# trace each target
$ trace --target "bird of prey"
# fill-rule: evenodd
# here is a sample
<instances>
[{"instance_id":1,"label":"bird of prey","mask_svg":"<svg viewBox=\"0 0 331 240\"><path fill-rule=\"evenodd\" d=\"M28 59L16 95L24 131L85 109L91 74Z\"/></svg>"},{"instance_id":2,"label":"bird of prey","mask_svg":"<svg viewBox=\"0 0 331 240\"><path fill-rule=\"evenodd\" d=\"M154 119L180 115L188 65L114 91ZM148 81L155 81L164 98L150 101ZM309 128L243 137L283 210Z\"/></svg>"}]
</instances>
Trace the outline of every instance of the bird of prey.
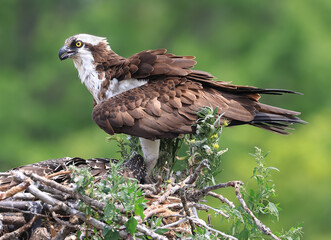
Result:
<instances>
[{"instance_id":1,"label":"bird of prey","mask_svg":"<svg viewBox=\"0 0 331 240\"><path fill-rule=\"evenodd\" d=\"M93 119L101 129L111 135L115 133L123 133L139 137L147 167L147 174L150 175L158 159L160 138L174 138L181 134L188 134L195 133L194 123L197 119L197 113L202 107L209 106L217 108L222 117L221 122L225 121L231 126L247 124L282 134L288 134L287 129L292 123L304 123L298 116L300 113L264 104L259 102L260 94L269 94L280 95L284 93L296 93L292 91L279 89L265 89L248 86L239 86L221 81L215 81L213 76L207 72L192 69L196 62L193 56L179 56L169 53L165 49L147 50L135 54L128 58L121 57L112 50L106 38L85 34L77 34L66 39L64 45L59 51L59 58L63 60L72 58L82 83L84 83L94 99Z\"/></svg>"}]
</instances>

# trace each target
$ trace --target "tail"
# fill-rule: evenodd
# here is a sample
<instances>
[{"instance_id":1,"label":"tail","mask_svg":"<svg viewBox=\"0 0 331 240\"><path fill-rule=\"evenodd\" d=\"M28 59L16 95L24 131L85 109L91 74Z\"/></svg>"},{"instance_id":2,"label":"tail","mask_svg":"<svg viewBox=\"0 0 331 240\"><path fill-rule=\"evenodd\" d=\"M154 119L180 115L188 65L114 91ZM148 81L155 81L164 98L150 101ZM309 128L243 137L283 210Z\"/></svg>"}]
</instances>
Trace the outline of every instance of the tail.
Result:
<instances>
[{"instance_id":1,"label":"tail","mask_svg":"<svg viewBox=\"0 0 331 240\"><path fill-rule=\"evenodd\" d=\"M284 135L288 135L289 134L288 130L294 130L290 126L296 123L303 124L308 123L297 117L302 113L272 106L257 102L256 107L255 105L256 113L253 120L249 122L236 121L236 120L232 121L228 126L233 126L247 124L261 128L270 131ZM284 93L303 94L287 90L271 89L257 89L253 93L280 95Z\"/></svg>"},{"instance_id":2,"label":"tail","mask_svg":"<svg viewBox=\"0 0 331 240\"><path fill-rule=\"evenodd\" d=\"M296 123L305 124L306 122L299 118L300 112L296 112L267 105L259 103L260 108L254 118L249 124L257 127L261 128L284 135L288 135L290 133L286 130L293 130L290 126Z\"/></svg>"}]
</instances>

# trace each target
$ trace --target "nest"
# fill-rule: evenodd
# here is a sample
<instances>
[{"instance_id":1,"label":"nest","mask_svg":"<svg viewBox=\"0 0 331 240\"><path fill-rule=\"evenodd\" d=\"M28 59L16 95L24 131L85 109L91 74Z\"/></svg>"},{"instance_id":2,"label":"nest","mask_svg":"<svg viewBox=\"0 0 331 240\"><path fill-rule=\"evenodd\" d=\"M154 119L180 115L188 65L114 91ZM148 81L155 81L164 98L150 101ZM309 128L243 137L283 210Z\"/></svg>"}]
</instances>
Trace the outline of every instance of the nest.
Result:
<instances>
[{"instance_id":1,"label":"nest","mask_svg":"<svg viewBox=\"0 0 331 240\"><path fill-rule=\"evenodd\" d=\"M77 233L81 232L81 239L96 230L100 232L107 227L107 223L87 215L80 211L77 202L82 201L100 212L104 210L105 204L75 191L71 181L72 173L67 167L73 165L79 167L88 167L97 180L107 174L110 162L117 160L96 158L86 160L79 158L64 158L50 160L17 168L1 174L0 183L0 240L9 239L31 239L35 240L48 239L77 239ZM195 227L202 227L219 236L229 239L237 239L233 237L211 227L210 223L206 222L198 217L197 210L213 211L225 217L230 218L223 212L199 201L207 195L218 199L229 207L234 208L234 204L223 196L212 191L219 188L234 187L236 195L244 209L249 213L262 231L271 236L271 231L262 224L247 207L240 193L241 181L232 181L201 189L195 189L194 184L200 174L202 169L207 166L208 161L204 159L191 175L182 180L177 182L172 178L165 184L159 176L157 182L152 184L140 184L139 187L144 191L144 196L148 201L144 210L145 217L143 221L139 216L135 216L138 222L136 230L135 239L141 239L146 235L153 239L176 239L178 233L189 236L195 233ZM126 163L122 174L127 177L134 177L143 183L144 171L143 161L139 157L130 162ZM128 220L127 216L119 214L116 219L121 226L118 231L121 238L133 239L131 235L126 231L125 224ZM147 223L150 219L162 217L162 222L160 226L153 229ZM168 229L166 233L159 233L157 228ZM121 210L122 205L118 204L117 208Z\"/></svg>"}]
</instances>

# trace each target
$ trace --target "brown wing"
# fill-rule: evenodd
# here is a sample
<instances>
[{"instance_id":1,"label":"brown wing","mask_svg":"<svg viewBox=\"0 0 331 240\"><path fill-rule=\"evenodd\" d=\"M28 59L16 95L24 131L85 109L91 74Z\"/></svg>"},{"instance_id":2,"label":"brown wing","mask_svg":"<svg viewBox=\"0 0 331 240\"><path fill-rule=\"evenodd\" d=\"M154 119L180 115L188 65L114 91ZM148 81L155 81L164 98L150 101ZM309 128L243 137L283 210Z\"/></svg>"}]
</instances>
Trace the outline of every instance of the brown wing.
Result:
<instances>
[{"instance_id":1,"label":"brown wing","mask_svg":"<svg viewBox=\"0 0 331 240\"><path fill-rule=\"evenodd\" d=\"M209 87L205 87L200 83L189 80L185 77L167 77L167 78L156 80L137 88L122 93L95 106L93 113L93 119L103 130L110 134L119 133L124 133L149 139L170 138L178 136L178 134L193 133L195 132L193 125L197 119L196 112L205 106L218 107L220 113L223 113L224 119L248 123L252 121L256 115L258 105L256 101L249 96L235 95L230 93L222 92Z\"/></svg>"},{"instance_id":2,"label":"brown wing","mask_svg":"<svg viewBox=\"0 0 331 240\"><path fill-rule=\"evenodd\" d=\"M93 113L93 119L103 130L110 134L119 133L124 133L149 139L168 138L175 137L179 134L194 133L195 130L193 126L197 118L196 112L201 108L207 106L218 107L219 113L223 113L223 118L235 125L249 124L283 134L287 134L286 130L288 125L297 122L303 122L295 116L299 113L270 106L259 103L260 93L273 94L280 94L291 91L283 90L263 89L246 86L238 86L220 81L213 81L213 76L209 73L190 69L196 64L194 57L184 56L177 56L168 53L162 49L152 51L150 50L138 53L123 61L118 65L113 65L109 69L114 77L120 80L133 78L138 79L148 79L149 81L146 85L121 93L95 106Z\"/></svg>"}]
</instances>

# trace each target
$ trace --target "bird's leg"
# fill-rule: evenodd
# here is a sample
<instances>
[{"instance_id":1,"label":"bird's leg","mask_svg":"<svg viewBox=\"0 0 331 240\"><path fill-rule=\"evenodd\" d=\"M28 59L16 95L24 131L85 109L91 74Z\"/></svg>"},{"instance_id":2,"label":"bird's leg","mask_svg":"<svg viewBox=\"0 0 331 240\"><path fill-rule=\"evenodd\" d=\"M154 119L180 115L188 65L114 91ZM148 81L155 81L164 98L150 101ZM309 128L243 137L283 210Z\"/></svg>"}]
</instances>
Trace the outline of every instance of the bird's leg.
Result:
<instances>
[{"instance_id":1,"label":"bird's leg","mask_svg":"<svg viewBox=\"0 0 331 240\"><path fill-rule=\"evenodd\" d=\"M146 164L147 176L146 175L147 178L151 177L152 172L157 162L159 156L160 140L150 140L143 138L139 138L141 143L142 149L144 156Z\"/></svg>"}]
</instances>

